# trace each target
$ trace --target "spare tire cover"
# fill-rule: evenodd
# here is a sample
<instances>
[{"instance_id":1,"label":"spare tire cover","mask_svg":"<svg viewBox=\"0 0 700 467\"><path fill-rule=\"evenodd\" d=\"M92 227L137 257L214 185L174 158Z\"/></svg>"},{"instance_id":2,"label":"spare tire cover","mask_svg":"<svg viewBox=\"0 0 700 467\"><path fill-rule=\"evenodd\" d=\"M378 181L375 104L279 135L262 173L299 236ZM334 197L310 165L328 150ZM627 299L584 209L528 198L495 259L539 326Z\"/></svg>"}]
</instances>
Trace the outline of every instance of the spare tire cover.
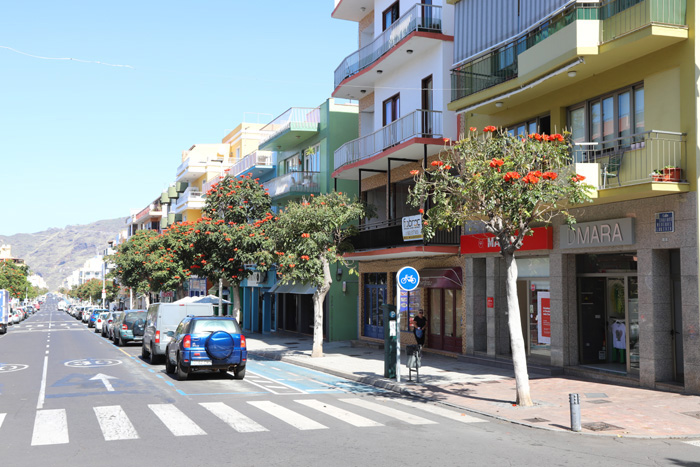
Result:
<instances>
[{"instance_id":1,"label":"spare tire cover","mask_svg":"<svg viewBox=\"0 0 700 467\"><path fill-rule=\"evenodd\" d=\"M228 358L233 353L234 347L234 339L229 333L222 331L216 331L209 336L206 341L205 346L206 351L210 358L216 360L220 360Z\"/></svg>"}]
</instances>

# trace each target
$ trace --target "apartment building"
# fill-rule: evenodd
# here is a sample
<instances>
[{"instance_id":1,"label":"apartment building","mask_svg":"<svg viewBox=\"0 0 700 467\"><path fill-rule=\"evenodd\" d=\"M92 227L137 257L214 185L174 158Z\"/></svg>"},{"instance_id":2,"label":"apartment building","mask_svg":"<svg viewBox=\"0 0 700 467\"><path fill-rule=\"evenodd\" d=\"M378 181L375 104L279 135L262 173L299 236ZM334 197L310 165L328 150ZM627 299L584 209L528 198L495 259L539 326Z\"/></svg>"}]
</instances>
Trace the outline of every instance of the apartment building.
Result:
<instances>
[{"instance_id":1,"label":"apartment building","mask_svg":"<svg viewBox=\"0 0 700 467\"><path fill-rule=\"evenodd\" d=\"M255 152L231 172L235 175L250 173L261 181L270 194L274 211L293 200L334 191L346 192L352 196L357 193L356 184L345 180L334 180L331 175L333 170L333 154L340 146L358 135L358 104L338 102L331 97L317 107L292 107L261 128L266 134ZM274 270L264 274L257 273L241 284L241 299L244 329L265 333L279 329L308 334L313 333L313 307L312 298L315 288L302 284L277 284ZM333 283L325 301L324 336L328 341L357 338L355 319L357 312L357 282L344 268L336 268ZM272 154L272 160L268 159L266 154Z\"/></svg>"},{"instance_id":2,"label":"apartment building","mask_svg":"<svg viewBox=\"0 0 700 467\"><path fill-rule=\"evenodd\" d=\"M455 36L450 109L458 113L461 129L494 125L516 134L560 132L568 128L575 142L571 162L592 175L585 180L596 188L593 204L573 210L579 224L572 230L559 223L538 233L537 247L518 253L518 293L529 362L561 367L564 373L636 385L700 392L698 285L697 121L698 111L695 30L697 14L695 2L683 0L610 0L595 2L564 0L454 0ZM461 239L466 289L463 330L466 354L500 357L510 354L503 262L489 243L468 234Z\"/></svg>"},{"instance_id":3,"label":"apartment building","mask_svg":"<svg viewBox=\"0 0 700 467\"><path fill-rule=\"evenodd\" d=\"M462 353L462 325L464 288L459 250L460 229L442 233L429 241L423 238L419 206L410 206L407 201L409 190L414 184L411 170L423 170L452 141L458 137L456 114L447 108L450 98L450 79L454 42L453 6L443 1L419 2L381 0L342 0L337 2L332 17L358 23L358 48L348 55L335 71L335 96L359 99L359 138L346 143L335 152L334 177L354 182L364 201L376 208L376 217L363 219L358 236L352 239L356 252L345 255L358 263L360 275L358 324L362 340L384 340L382 304L397 304L401 320L401 343L414 344L411 321L420 308L431 317L430 328L434 333L427 345L437 352ZM412 266L418 269L424 279L415 291L396 297L395 273L403 266Z\"/></svg>"}]
</instances>

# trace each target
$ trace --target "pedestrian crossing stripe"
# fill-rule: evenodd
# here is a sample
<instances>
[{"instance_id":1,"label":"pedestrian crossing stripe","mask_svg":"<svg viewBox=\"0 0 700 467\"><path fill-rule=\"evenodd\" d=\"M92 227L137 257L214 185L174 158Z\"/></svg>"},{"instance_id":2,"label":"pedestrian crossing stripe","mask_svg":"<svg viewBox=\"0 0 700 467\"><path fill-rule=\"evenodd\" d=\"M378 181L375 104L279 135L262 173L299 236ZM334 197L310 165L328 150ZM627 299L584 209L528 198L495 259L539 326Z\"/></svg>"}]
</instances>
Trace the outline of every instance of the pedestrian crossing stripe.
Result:
<instances>
[{"instance_id":1,"label":"pedestrian crossing stripe","mask_svg":"<svg viewBox=\"0 0 700 467\"><path fill-rule=\"evenodd\" d=\"M341 401L374 411L390 417L398 419L413 425L419 425L436 424L437 422L421 417L394 409L390 407L362 399L340 399Z\"/></svg>"},{"instance_id":2,"label":"pedestrian crossing stripe","mask_svg":"<svg viewBox=\"0 0 700 467\"><path fill-rule=\"evenodd\" d=\"M392 408L387 404L396 403L430 412L432 416L437 416L465 423L474 423L486 421L431 404L399 399L382 398L372 399L379 402L371 402L365 399L346 399L336 399L336 403L329 403L313 399L298 399L293 401L299 407L303 406L313 411L352 426L360 428L380 427L385 425L371 418L367 413L379 414L412 425L431 425L439 422L418 416L413 413ZM31 441L31 446L41 446L69 443L68 417L65 409L37 410ZM105 441L128 440L140 439L140 435L120 405L92 407ZM149 404L148 408L174 436L200 436L208 434L188 416L173 404ZM201 402L200 406L237 432L243 433L266 432L270 430L237 410L222 402ZM329 427L294 410L270 401L247 401L248 405L268 414L299 430L321 430ZM345 409L345 403L359 408L365 413L361 415ZM7 425L5 413L0 413L0 428ZM700 445L700 440L689 444Z\"/></svg>"},{"instance_id":3,"label":"pedestrian crossing stripe","mask_svg":"<svg viewBox=\"0 0 700 467\"><path fill-rule=\"evenodd\" d=\"M685 443L691 445L695 446L700 447L700 440L694 440L692 441L685 441Z\"/></svg>"}]
</instances>

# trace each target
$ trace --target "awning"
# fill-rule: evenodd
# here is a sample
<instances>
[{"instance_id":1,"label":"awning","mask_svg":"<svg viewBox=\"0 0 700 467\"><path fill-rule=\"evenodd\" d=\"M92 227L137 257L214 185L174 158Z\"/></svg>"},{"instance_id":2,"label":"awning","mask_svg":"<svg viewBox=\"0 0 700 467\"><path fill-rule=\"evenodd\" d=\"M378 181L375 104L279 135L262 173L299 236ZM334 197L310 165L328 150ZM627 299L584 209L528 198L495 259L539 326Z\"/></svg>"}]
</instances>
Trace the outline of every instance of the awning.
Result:
<instances>
[{"instance_id":1,"label":"awning","mask_svg":"<svg viewBox=\"0 0 700 467\"><path fill-rule=\"evenodd\" d=\"M311 285L290 283L284 284L277 283L270 289L269 293L278 293L301 294L314 294L317 288Z\"/></svg>"},{"instance_id":2,"label":"awning","mask_svg":"<svg viewBox=\"0 0 700 467\"><path fill-rule=\"evenodd\" d=\"M454 267L452 268L428 268L419 271L420 278L419 287L424 288L437 288L458 289L462 288L462 267Z\"/></svg>"}]
</instances>

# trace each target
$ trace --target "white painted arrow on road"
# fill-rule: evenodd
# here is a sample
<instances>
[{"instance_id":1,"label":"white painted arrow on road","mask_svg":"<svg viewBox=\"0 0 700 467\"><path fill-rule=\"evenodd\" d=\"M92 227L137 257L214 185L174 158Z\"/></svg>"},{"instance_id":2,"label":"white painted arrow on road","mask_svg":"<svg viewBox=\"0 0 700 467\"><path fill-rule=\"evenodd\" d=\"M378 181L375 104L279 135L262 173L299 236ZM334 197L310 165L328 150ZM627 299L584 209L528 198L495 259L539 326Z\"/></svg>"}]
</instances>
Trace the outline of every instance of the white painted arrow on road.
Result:
<instances>
[{"instance_id":1,"label":"white painted arrow on road","mask_svg":"<svg viewBox=\"0 0 700 467\"><path fill-rule=\"evenodd\" d=\"M89 379L92 380L101 380L105 386L108 392L109 391L114 391L114 389L109 381L109 379L118 379L118 378L103 374L100 373Z\"/></svg>"}]
</instances>

